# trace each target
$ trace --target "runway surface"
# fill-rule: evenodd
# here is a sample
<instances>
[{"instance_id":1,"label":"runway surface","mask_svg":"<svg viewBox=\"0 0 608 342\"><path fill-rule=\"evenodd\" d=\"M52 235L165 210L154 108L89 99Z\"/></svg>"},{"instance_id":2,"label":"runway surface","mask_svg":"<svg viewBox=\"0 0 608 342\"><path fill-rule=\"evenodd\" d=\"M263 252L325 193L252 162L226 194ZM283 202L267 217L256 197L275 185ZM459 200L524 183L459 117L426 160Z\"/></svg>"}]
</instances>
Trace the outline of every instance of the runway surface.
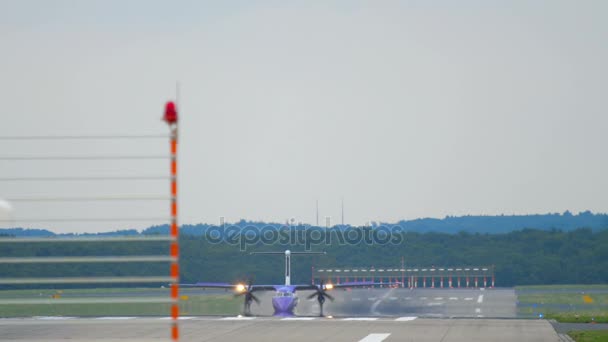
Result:
<instances>
[{"instance_id":1,"label":"runway surface","mask_svg":"<svg viewBox=\"0 0 608 342\"><path fill-rule=\"evenodd\" d=\"M512 289L494 289L490 290L468 289L417 289L413 290L397 288L399 289L390 289L369 291L363 290L354 290L346 292L343 296L338 297L331 307L337 315L346 314L351 315L355 313L379 316L387 315L391 316L408 314L423 317L490 317L511 318L516 317L516 295Z\"/></svg>"},{"instance_id":2,"label":"runway surface","mask_svg":"<svg viewBox=\"0 0 608 342\"><path fill-rule=\"evenodd\" d=\"M331 291L336 300L326 302L325 308L326 318L317 317L319 309L316 299L305 299L310 292L298 293L300 300L296 312L300 317L283 319L272 317L271 293L260 293L261 305L253 305L253 312L259 317L240 317L235 315L227 317L181 317L180 326L182 341L271 341L275 340L310 341L363 341L367 342L394 341L561 341L549 322L542 320L526 320L516 319L516 298L513 289L394 289L360 289L345 291ZM169 317L99 317L91 318L69 317L0 318L0 340L33 341L99 341L109 342L122 340L139 341L169 341L170 321Z\"/></svg>"},{"instance_id":3,"label":"runway surface","mask_svg":"<svg viewBox=\"0 0 608 342\"><path fill-rule=\"evenodd\" d=\"M392 341L439 341L446 342L469 341L560 341L558 335L548 322L543 320L493 319L430 319L407 317L403 319L395 318L344 318L340 319L316 318L295 319L219 317L208 318L202 317L185 318L180 321L181 341L275 341L279 340L300 341L363 341L367 342ZM43 319L8 319L0 320L0 339L20 341L64 341L68 338L72 341L165 341L169 339L169 320L158 318L130 318L123 317L110 319Z\"/></svg>"},{"instance_id":4,"label":"runway surface","mask_svg":"<svg viewBox=\"0 0 608 342\"><path fill-rule=\"evenodd\" d=\"M517 317L516 296L513 289L419 289L412 290L401 288L393 289L356 289L345 291L331 291L336 300L326 302L324 307L326 315L341 316L372 316L376 317L389 316L409 316L443 318L457 317L494 318L513 318ZM320 312L316 299L306 300L307 292L299 293L300 301L297 308L297 315L316 315ZM253 306L253 313L264 315L272 315L272 309L269 303L272 294L268 293L262 296L262 306Z\"/></svg>"}]
</instances>

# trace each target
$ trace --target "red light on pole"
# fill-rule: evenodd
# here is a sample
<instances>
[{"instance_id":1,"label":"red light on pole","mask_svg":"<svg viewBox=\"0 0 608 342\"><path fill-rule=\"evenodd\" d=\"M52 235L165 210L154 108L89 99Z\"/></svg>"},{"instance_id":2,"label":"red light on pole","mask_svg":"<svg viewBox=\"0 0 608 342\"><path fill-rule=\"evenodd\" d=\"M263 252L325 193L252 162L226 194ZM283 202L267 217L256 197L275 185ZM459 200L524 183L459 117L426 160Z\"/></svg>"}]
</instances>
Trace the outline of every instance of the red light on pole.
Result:
<instances>
[{"instance_id":1,"label":"red light on pole","mask_svg":"<svg viewBox=\"0 0 608 342\"><path fill-rule=\"evenodd\" d=\"M169 125L176 124L178 119L178 115L176 106L174 102L170 101L168 102L167 102L165 106L165 110L163 120L167 122Z\"/></svg>"},{"instance_id":2,"label":"red light on pole","mask_svg":"<svg viewBox=\"0 0 608 342\"><path fill-rule=\"evenodd\" d=\"M173 279L171 286L171 298L173 302L171 309L172 326L171 327L172 332L171 334L173 341L178 341L179 337L178 318L179 320L179 262L179 232L177 212L178 209L177 202L177 142L178 138L177 133L177 125L178 115L175 103L171 101L166 102L163 120L166 121L170 128L170 148L171 164L170 168L171 180L170 226L170 234L173 239L170 246L171 257L173 258L170 269L171 276Z\"/></svg>"}]
</instances>

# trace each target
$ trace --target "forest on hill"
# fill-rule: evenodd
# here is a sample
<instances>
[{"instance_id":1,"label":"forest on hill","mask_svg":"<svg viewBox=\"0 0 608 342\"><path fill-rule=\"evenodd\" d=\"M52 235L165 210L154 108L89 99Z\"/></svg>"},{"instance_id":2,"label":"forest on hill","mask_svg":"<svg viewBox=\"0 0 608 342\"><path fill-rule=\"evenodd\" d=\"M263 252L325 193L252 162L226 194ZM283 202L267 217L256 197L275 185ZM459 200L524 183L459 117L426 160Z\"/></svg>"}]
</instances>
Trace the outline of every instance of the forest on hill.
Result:
<instances>
[{"instance_id":1,"label":"forest on hill","mask_svg":"<svg viewBox=\"0 0 608 342\"><path fill-rule=\"evenodd\" d=\"M410 232L396 232L391 242L341 241L337 236L339 230L323 230L333 237L310 247L314 250L327 251L326 256L297 256L292 259L292 282L310 282L311 267L364 267L399 267L403 256L407 267L428 267L432 265L449 267L495 265L497 286L506 286L536 284L579 284L608 283L608 229L579 228L571 231L527 229L498 234L460 232L454 234L435 232L424 233ZM181 281L185 283L200 281L237 281L253 278L256 283L279 283L283 281L283 258L271 256L251 256L250 251L282 251L286 249L300 251L306 248L305 244L291 241L268 243L260 241L247 245L244 251L239 244L212 241L206 236L183 235L180 239L180 256ZM147 255L168 254L168 242L118 242L110 243L88 242L26 243L0 243L2 257L18 256ZM91 264L0 264L0 274L5 277L80 276L169 275L168 263L142 263L122 264L101 263ZM373 232L374 228L350 228L354 230Z\"/></svg>"},{"instance_id":2,"label":"forest on hill","mask_svg":"<svg viewBox=\"0 0 608 342\"><path fill-rule=\"evenodd\" d=\"M382 222L372 222L370 228L376 228L382 226L398 226L402 231L424 233L428 232L449 233L457 233L462 232L499 234L528 228L542 230L554 230L570 231L580 228L588 228L595 230L608 228L608 214L586 211L575 214L566 211L562 213L555 213L524 215L482 215L448 216L442 219L434 218L421 218L390 223ZM60 231L61 227L52 227L45 229L0 228L0 234L15 236L53 236L57 235L68 236L75 234L60 234L53 232L54 228ZM100 233L91 233L77 234L90 236L99 235L107 236L112 235L163 234L168 234L169 230L168 224L149 227L143 230L129 229ZM210 229L217 228L217 225L200 223L198 224L185 224L181 226L181 234L199 236L203 235ZM279 228L284 227L287 223L259 222L255 221L239 220L241 221L226 224L239 228L254 227L258 228L267 227ZM331 228L337 229L350 229L356 226L347 225L336 225ZM298 227L315 227L307 224L297 224Z\"/></svg>"}]
</instances>

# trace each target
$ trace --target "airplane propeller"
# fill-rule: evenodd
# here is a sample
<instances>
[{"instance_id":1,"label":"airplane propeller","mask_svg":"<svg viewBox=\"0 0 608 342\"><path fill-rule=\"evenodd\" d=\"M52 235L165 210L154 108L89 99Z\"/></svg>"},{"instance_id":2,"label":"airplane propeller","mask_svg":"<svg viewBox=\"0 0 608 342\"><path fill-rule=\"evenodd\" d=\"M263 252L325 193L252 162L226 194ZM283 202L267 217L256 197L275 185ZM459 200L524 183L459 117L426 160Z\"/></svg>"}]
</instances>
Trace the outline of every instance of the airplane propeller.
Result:
<instances>
[{"instance_id":1,"label":"airplane propeller","mask_svg":"<svg viewBox=\"0 0 608 342\"><path fill-rule=\"evenodd\" d=\"M332 296L328 294L326 290L333 288L334 287L330 284L326 286L323 280L321 280L320 285L316 286L316 292L308 296L308 299L313 299L316 295L320 308L320 317L324 317L323 310L323 305L326 297L332 301L335 299Z\"/></svg>"},{"instance_id":2,"label":"airplane propeller","mask_svg":"<svg viewBox=\"0 0 608 342\"><path fill-rule=\"evenodd\" d=\"M244 316L251 316L251 302L254 301L259 305L260 301L252 292L254 291L252 281L249 281L247 286L243 285L238 285L237 288L238 293L235 294L235 298L236 297L244 295Z\"/></svg>"}]
</instances>

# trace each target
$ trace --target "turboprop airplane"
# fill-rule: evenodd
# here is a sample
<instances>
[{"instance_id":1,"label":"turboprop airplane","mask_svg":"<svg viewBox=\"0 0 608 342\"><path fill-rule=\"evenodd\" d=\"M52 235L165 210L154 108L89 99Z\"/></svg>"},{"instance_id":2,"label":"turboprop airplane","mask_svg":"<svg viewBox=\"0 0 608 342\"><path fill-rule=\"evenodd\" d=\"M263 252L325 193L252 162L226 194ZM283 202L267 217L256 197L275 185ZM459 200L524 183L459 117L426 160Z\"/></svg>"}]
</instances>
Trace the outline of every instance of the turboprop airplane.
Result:
<instances>
[{"instance_id":1,"label":"turboprop airplane","mask_svg":"<svg viewBox=\"0 0 608 342\"><path fill-rule=\"evenodd\" d=\"M275 291L272 301L274 312L274 316L285 317L289 317L294 316L294 310L298 303L299 299L296 294L297 291L308 290L314 290L315 292L308 296L308 299L317 298L320 308L320 312L319 316L324 316L323 312L323 308L326 298L333 301L333 297L326 291L341 288L366 287L377 285L387 285L387 283L361 282L350 282L338 284L325 283L322 281L318 284L302 284L292 285L290 281L291 263L291 255L306 255L325 254L325 252L293 252L287 250L284 252L255 252L251 254L281 255L285 255L285 284L275 285L256 285L251 282L247 284L212 283L202 282L191 284L180 284L180 286L189 287L212 288L217 288L230 289L235 291L235 296L244 296L244 315L251 316L251 304L254 300L257 304L261 303L254 293L262 291Z\"/></svg>"}]
</instances>

